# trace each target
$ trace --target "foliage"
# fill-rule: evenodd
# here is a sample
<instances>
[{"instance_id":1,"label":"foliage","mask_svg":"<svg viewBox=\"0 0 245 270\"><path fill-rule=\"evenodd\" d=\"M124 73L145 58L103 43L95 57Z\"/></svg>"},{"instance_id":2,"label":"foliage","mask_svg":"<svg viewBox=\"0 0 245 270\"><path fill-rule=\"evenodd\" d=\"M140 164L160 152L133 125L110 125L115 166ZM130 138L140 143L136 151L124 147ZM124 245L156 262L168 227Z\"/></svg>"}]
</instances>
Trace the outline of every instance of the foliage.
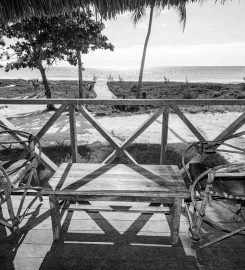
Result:
<instances>
[{"instance_id":1,"label":"foliage","mask_svg":"<svg viewBox=\"0 0 245 270\"><path fill-rule=\"evenodd\" d=\"M93 14L89 11L85 12L79 11L75 11L72 13L67 13L67 14L54 17L56 21L56 27L54 27L54 31L53 35L56 35L55 42L57 42L57 46L62 46L63 52L66 56L66 58L71 65L76 65L78 60L77 58L76 51L81 51L82 54L87 54L91 50L93 51L97 49L106 49L113 50L114 46L110 43L108 43L108 38L101 33L105 26L104 26L103 22L93 20Z\"/></svg>"},{"instance_id":2,"label":"foliage","mask_svg":"<svg viewBox=\"0 0 245 270\"><path fill-rule=\"evenodd\" d=\"M104 23L92 20L93 14L89 11L85 12L78 10L71 13L67 13L51 17L44 17L40 18L34 17L28 18L12 24L2 24L0 27L0 37L5 37L9 39L16 39L15 43L7 46L3 55L9 60L5 68L6 72L12 69L27 68L36 68L40 70L47 95L47 97L51 97L51 93L48 84L45 72L45 66L50 66L55 62L62 60L66 60L73 65L77 65L81 51L84 55L90 51L88 50L105 49L113 50L113 45L107 42L107 37L101 34L101 32L104 28ZM82 71L82 64L80 60L79 65Z\"/></svg>"},{"instance_id":3,"label":"foliage","mask_svg":"<svg viewBox=\"0 0 245 270\"><path fill-rule=\"evenodd\" d=\"M112 75L110 73L109 76L107 78L107 82L111 82L115 80L114 79Z\"/></svg>"},{"instance_id":4,"label":"foliage","mask_svg":"<svg viewBox=\"0 0 245 270\"><path fill-rule=\"evenodd\" d=\"M164 83L166 84L170 82L170 79L165 76L164 77Z\"/></svg>"},{"instance_id":5,"label":"foliage","mask_svg":"<svg viewBox=\"0 0 245 270\"><path fill-rule=\"evenodd\" d=\"M77 64L77 59L75 53L76 50L80 50L84 54L88 53L89 49L94 50L100 48L113 50L113 45L107 42L107 37L101 34L101 31L105 28L103 23L92 20L92 12L86 12L76 11L76 12L50 17L41 17L43 18L32 17L28 19L24 19L16 23L7 25L3 23L0 28L0 36L4 36L8 38L16 38L19 40L13 45L9 45L7 48L8 52L11 48L15 53L18 60L9 64L6 68L7 70L15 68L18 69L22 67L37 68L40 61L44 61L46 65L52 65L53 62L57 60L68 60L70 64L75 65ZM9 52L9 57L11 56Z\"/></svg>"},{"instance_id":6,"label":"foliage","mask_svg":"<svg viewBox=\"0 0 245 270\"><path fill-rule=\"evenodd\" d=\"M47 16L52 16L66 12L74 10L74 8L79 8L88 9L92 7L101 18L105 19L109 19L114 18L118 15L126 11L133 12L134 10L148 6L153 3L159 8L170 7L172 6L183 5L190 2L202 2L205 0L148 0L134 1L122 0L118 1L112 0L103 1L99 0L88 0L84 1L80 0L57 0L53 1L41 0L36 1L24 0L0 0L0 17L3 22L7 22L12 21L26 17L29 17L34 15L39 17L49 15ZM225 3L228 0L214 0L217 2Z\"/></svg>"},{"instance_id":7,"label":"foliage","mask_svg":"<svg viewBox=\"0 0 245 270\"><path fill-rule=\"evenodd\" d=\"M49 32L49 22L44 18L40 18L32 17L29 19L24 19L16 23L7 25L8 24L2 24L0 27L0 35L9 39L14 39L17 41L13 44L11 44L6 47L5 54L8 60L13 60L6 65L5 70L8 71L11 69L16 69L29 67L30 68L39 68L39 64L44 60L47 65L51 65L56 58L61 59L61 55L57 47L52 49L47 46L50 41L51 43Z\"/></svg>"}]
</instances>

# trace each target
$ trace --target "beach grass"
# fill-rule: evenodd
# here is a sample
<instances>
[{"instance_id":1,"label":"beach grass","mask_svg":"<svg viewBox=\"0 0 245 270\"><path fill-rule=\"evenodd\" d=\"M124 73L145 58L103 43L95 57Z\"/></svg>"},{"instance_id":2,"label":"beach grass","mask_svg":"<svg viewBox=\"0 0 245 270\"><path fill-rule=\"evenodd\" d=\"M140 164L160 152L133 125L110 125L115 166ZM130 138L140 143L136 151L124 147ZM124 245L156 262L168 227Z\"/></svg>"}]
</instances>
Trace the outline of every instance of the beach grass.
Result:
<instances>
[{"instance_id":1,"label":"beach grass","mask_svg":"<svg viewBox=\"0 0 245 270\"><path fill-rule=\"evenodd\" d=\"M211 83L191 83L187 81L185 82L164 81L162 82L143 82L142 86L141 95L146 97L148 99L245 99L244 83L233 84ZM111 81L107 83L110 90L117 98L135 99L135 88L137 87L137 83L133 81ZM243 106L182 106L183 110L191 113L206 112L242 111L244 111L245 107ZM150 111L156 107L153 106L144 106L146 107L141 107L136 111L132 111L135 113L142 113L142 111ZM127 113L133 110L130 106L125 108L121 108L121 110Z\"/></svg>"},{"instance_id":2,"label":"beach grass","mask_svg":"<svg viewBox=\"0 0 245 270\"><path fill-rule=\"evenodd\" d=\"M147 99L229 99L245 99L245 83L233 84L211 83L199 83L163 81L164 82L143 82L141 94L145 95ZM30 81L19 79L0 79L0 98L37 98L35 97L44 98L45 89L41 82L36 89ZM135 114L149 113L157 108L153 106L102 106L89 105L87 108L99 116L121 116ZM52 98L60 98L65 99L78 98L78 81L61 80L57 81L50 80L49 83L52 94ZM121 81L108 81L107 85L112 93L118 98L123 98L130 99L135 98L135 93L134 89L136 85L136 81ZM232 111L241 112L245 110L245 106L182 106L182 109L186 112L194 113L203 112L217 112ZM84 81L84 98L96 98L96 93L92 87L92 91L88 91L88 87L93 81Z\"/></svg>"},{"instance_id":3,"label":"beach grass","mask_svg":"<svg viewBox=\"0 0 245 270\"><path fill-rule=\"evenodd\" d=\"M40 97L45 98L45 90L43 84L40 82L38 87L34 87L31 82L31 81L19 79L0 79L0 98L24 98L28 97L29 98ZM78 81L59 80L55 81L50 80L49 83L50 89L52 94L52 98L60 98L67 99L78 98ZM92 91L87 91L91 83L93 86L93 81L83 81L84 91L84 98L95 98L96 95L92 87Z\"/></svg>"}]
</instances>

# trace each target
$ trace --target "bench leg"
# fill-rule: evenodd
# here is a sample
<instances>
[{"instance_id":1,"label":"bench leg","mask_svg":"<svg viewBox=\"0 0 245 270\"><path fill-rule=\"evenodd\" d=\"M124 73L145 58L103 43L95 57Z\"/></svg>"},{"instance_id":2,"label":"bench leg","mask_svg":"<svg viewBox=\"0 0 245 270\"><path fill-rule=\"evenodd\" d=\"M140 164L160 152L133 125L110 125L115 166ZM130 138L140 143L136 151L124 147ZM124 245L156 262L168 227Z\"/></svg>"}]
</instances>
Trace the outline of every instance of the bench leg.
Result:
<instances>
[{"instance_id":1,"label":"bench leg","mask_svg":"<svg viewBox=\"0 0 245 270\"><path fill-rule=\"evenodd\" d=\"M53 234L53 238L54 240L58 240L60 235L61 223L60 208L57 196L53 195L49 195L50 210L51 214L51 218Z\"/></svg>"},{"instance_id":2,"label":"bench leg","mask_svg":"<svg viewBox=\"0 0 245 270\"><path fill-rule=\"evenodd\" d=\"M180 219L181 213L182 199L180 198L174 198L174 201L172 209L171 229L171 244L177 244L179 239L179 235Z\"/></svg>"}]
</instances>

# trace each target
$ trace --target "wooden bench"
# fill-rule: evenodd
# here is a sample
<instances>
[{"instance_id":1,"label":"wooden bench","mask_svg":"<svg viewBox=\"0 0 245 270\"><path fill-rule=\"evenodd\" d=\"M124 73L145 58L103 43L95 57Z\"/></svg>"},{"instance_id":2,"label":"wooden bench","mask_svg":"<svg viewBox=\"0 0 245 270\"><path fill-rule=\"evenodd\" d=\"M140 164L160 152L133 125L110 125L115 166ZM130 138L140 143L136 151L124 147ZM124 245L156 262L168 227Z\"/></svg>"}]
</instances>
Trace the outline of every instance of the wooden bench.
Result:
<instances>
[{"instance_id":1,"label":"wooden bench","mask_svg":"<svg viewBox=\"0 0 245 270\"><path fill-rule=\"evenodd\" d=\"M156 202L171 205L171 243L174 244L178 243L182 199L189 197L189 193L181 176L177 166L167 165L137 165L115 164L106 165L104 164L95 164L63 163L55 173L49 182L49 186L43 190L43 194L49 195L50 202L53 233L54 240L59 239L61 226L61 222L59 200L76 201L92 201L96 200L101 201L115 201L138 202Z\"/></svg>"}]
</instances>

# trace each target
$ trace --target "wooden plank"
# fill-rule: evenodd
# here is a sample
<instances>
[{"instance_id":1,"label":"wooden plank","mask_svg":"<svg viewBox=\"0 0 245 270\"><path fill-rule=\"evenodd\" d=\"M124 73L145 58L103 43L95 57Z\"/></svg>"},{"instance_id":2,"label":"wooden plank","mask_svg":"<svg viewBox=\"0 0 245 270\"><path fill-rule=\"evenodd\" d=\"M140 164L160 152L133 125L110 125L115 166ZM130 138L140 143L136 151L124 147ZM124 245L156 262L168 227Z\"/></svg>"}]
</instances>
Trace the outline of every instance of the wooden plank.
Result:
<instances>
[{"instance_id":1,"label":"wooden plank","mask_svg":"<svg viewBox=\"0 0 245 270\"><path fill-rule=\"evenodd\" d=\"M84 211L95 212L99 211L108 212L117 212L122 213L120 212L135 213L169 213L169 207L150 207L152 206L146 207L140 207L134 208L136 207L131 207L130 209L122 208L118 209L114 209L109 206L108 207L102 206L85 205L79 204L72 204L69 208L69 210ZM122 219L119 214L118 220L120 220ZM123 217L123 221L124 219L126 217Z\"/></svg>"},{"instance_id":2,"label":"wooden plank","mask_svg":"<svg viewBox=\"0 0 245 270\"><path fill-rule=\"evenodd\" d=\"M177 244L179 239L179 235L180 219L181 213L182 199L180 198L176 198L175 197L174 202L171 212L172 212L171 229L171 244Z\"/></svg>"},{"instance_id":3,"label":"wooden plank","mask_svg":"<svg viewBox=\"0 0 245 270\"><path fill-rule=\"evenodd\" d=\"M236 132L239 128L245 124L245 112L242 114L233 122L220 134L212 141L217 141L221 140L226 137Z\"/></svg>"},{"instance_id":4,"label":"wooden plank","mask_svg":"<svg viewBox=\"0 0 245 270\"><path fill-rule=\"evenodd\" d=\"M186 190L184 183L179 182L175 183L174 181L165 179L161 181L157 178L152 180L138 176L133 176L129 175L126 179L124 176L117 176L109 175L107 176L100 176L96 178L81 178L83 179L69 177L63 184L60 188L56 188L59 183L59 179L52 178L50 182L51 187L56 190L64 190L64 189L72 191L74 190L79 191L92 190L96 191L97 190L112 190L116 191L131 190L142 191L140 192L147 191L147 192L154 191L169 191L167 190L179 191Z\"/></svg>"},{"instance_id":5,"label":"wooden plank","mask_svg":"<svg viewBox=\"0 0 245 270\"><path fill-rule=\"evenodd\" d=\"M121 171L116 172L115 170L110 170L105 172L101 171L101 173L99 169L95 171L94 172L90 170L72 170L67 173L66 172L65 178L74 178L81 179L85 177L93 179L92 178L101 176L106 177L117 177L124 176L125 178L132 177L146 177L153 178L154 176L157 178L170 178L169 182L170 181L174 182L183 181L181 177L177 174L172 174L170 175L169 171L164 171L160 173L162 174L155 174L149 171L145 171L140 174L137 172L132 170L126 171L125 169L125 172ZM57 170L55 174L52 178L57 179L64 179L63 173L61 170ZM240 176L244 176L244 173L240 175ZM223 174L218 174L221 175Z\"/></svg>"},{"instance_id":6,"label":"wooden plank","mask_svg":"<svg viewBox=\"0 0 245 270\"><path fill-rule=\"evenodd\" d=\"M244 171L242 172L228 172L230 173L222 172L217 172L215 175L215 177L219 177L230 178L242 178L238 180L244 180L245 182L245 173Z\"/></svg>"},{"instance_id":7,"label":"wooden plank","mask_svg":"<svg viewBox=\"0 0 245 270\"><path fill-rule=\"evenodd\" d=\"M53 176L54 177L61 177L66 170L66 175L80 175L81 177L90 173L94 175L107 174L125 174L123 175L132 174L139 174L150 175L154 174L160 176L171 175L171 177L178 177L182 182L182 178L180 175L180 171L176 165L147 165L139 164L141 165L125 164L108 164L108 165L97 163L85 163L87 164L75 163L72 164L68 163L62 163Z\"/></svg>"},{"instance_id":8,"label":"wooden plank","mask_svg":"<svg viewBox=\"0 0 245 270\"><path fill-rule=\"evenodd\" d=\"M52 160L50 160L42 151L41 156L41 163L46 167L53 173L55 172L58 167ZM1 116L0 117L0 122L4 125L10 129L15 130L17 130L17 128L9 121L5 118ZM21 137L17 136L14 137L19 141L22 141ZM39 152L39 151L36 147L35 149L35 153L38 154Z\"/></svg>"},{"instance_id":9,"label":"wooden plank","mask_svg":"<svg viewBox=\"0 0 245 270\"><path fill-rule=\"evenodd\" d=\"M53 173L57 170L58 166L51 160L42 152L41 155L41 163Z\"/></svg>"},{"instance_id":10,"label":"wooden plank","mask_svg":"<svg viewBox=\"0 0 245 270\"><path fill-rule=\"evenodd\" d=\"M121 145L121 149L124 150L141 134L156 120L159 116L163 113L164 107L161 107L142 124L125 142Z\"/></svg>"},{"instance_id":11,"label":"wooden plank","mask_svg":"<svg viewBox=\"0 0 245 270\"><path fill-rule=\"evenodd\" d=\"M69 107L69 111L70 129L70 136L71 144L72 162L75 163L76 163L78 159L77 144L77 139L76 124L75 109L73 105L70 105Z\"/></svg>"},{"instance_id":12,"label":"wooden plank","mask_svg":"<svg viewBox=\"0 0 245 270\"><path fill-rule=\"evenodd\" d=\"M161 143L161 147L160 162L161 166L163 164L166 164L166 153L167 147L168 129L169 111L169 107L167 106L165 106L162 117L162 128Z\"/></svg>"},{"instance_id":13,"label":"wooden plank","mask_svg":"<svg viewBox=\"0 0 245 270\"><path fill-rule=\"evenodd\" d=\"M116 149L120 149L120 147L117 143L112 137L100 124L95 118L95 117L90 114L85 107L82 106L78 108L79 112L87 119L100 134Z\"/></svg>"},{"instance_id":14,"label":"wooden plank","mask_svg":"<svg viewBox=\"0 0 245 270\"><path fill-rule=\"evenodd\" d=\"M120 152L118 150L114 150L103 162L103 164L111 164L116 157L117 157Z\"/></svg>"},{"instance_id":15,"label":"wooden plank","mask_svg":"<svg viewBox=\"0 0 245 270\"><path fill-rule=\"evenodd\" d=\"M64 104L60 106L60 107L52 116L47 122L36 135L36 137L40 140L43 136L49 129L59 117L60 117L67 107L68 106Z\"/></svg>"},{"instance_id":16,"label":"wooden plank","mask_svg":"<svg viewBox=\"0 0 245 270\"><path fill-rule=\"evenodd\" d=\"M201 106L205 105L210 106L222 105L239 106L245 106L245 99L24 99L26 100L20 99L0 99L0 104L20 104L24 105L33 104L55 104L78 105L90 105L88 104L95 105L133 105L138 106L142 105L163 106L175 104L181 106L187 105L188 106L192 105L193 106Z\"/></svg>"},{"instance_id":17,"label":"wooden plank","mask_svg":"<svg viewBox=\"0 0 245 270\"><path fill-rule=\"evenodd\" d=\"M176 192L171 190L166 191L148 191L150 192L142 191L137 191L125 190L121 191L113 190L98 190L80 191L72 190L72 194L70 190L53 190L49 188L44 188L43 190L43 194L48 195L59 195L61 198L63 195L72 196L79 196L82 198L87 198L85 197L94 198L96 201L96 197L109 197L107 198L119 197L123 200L123 197L136 197L134 198L140 197L144 199L144 201L145 201L149 202L149 198L156 198L160 199L169 198L185 198L189 197L189 192L188 190L184 190L180 192Z\"/></svg>"},{"instance_id":18,"label":"wooden plank","mask_svg":"<svg viewBox=\"0 0 245 270\"><path fill-rule=\"evenodd\" d=\"M134 164L138 165L137 161L128 153L129 152L125 150L123 151L130 161Z\"/></svg>"},{"instance_id":19,"label":"wooden plank","mask_svg":"<svg viewBox=\"0 0 245 270\"><path fill-rule=\"evenodd\" d=\"M206 140L200 133L193 125L188 119L180 110L175 104L171 104L170 106L171 108L179 117L185 124L193 134L197 137L199 141L206 141Z\"/></svg>"},{"instance_id":20,"label":"wooden plank","mask_svg":"<svg viewBox=\"0 0 245 270\"><path fill-rule=\"evenodd\" d=\"M61 223L61 219L59 211L59 205L57 197L54 195L50 195L49 197L50 205L51 219L52 223L53 237L54 240L58 240L60 235Z\"/></svg>"}]
</instances>

